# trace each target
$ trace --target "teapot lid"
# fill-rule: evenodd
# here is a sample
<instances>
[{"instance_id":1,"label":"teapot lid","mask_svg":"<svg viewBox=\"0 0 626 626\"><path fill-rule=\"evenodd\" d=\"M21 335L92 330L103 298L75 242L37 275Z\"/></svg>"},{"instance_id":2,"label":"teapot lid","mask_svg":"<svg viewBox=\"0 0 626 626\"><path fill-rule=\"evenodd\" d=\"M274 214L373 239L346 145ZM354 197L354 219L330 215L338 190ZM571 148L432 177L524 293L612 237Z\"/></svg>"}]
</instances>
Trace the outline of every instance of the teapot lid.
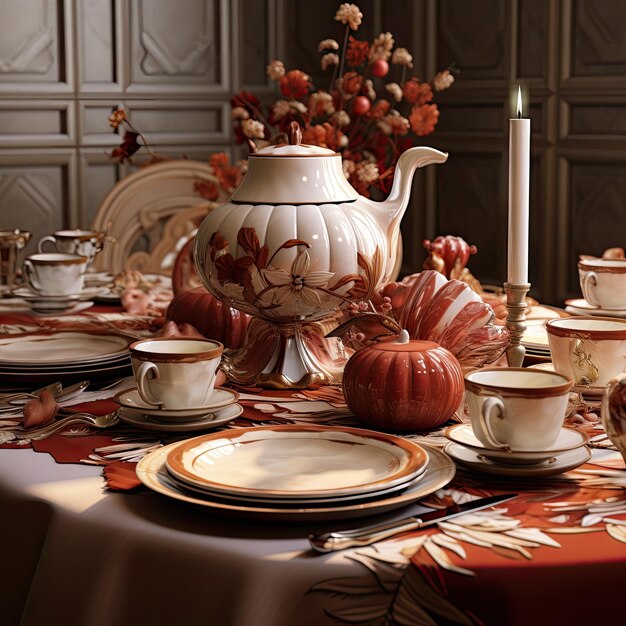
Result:
<instances>
[{"instance_id":1,"label":"teapot lid","mask_svg":"<svg viewBox=\"0 0 626 626\"><path fill-rule=\"evenodd\" d=\"M302 139L302 132L298 123L292 120L288 132L288 144L270 145L249 156L270 156L274 157L287 156L336 156L337 153L329 149L317 146L301 143Z\"/></svg>"},{"instance_id":2,"label":"teapot lid","mask_svg":"<svg viewBox=\"0 0 626 626\"><path fill-rule=\"evenodd\" d=\"M250 157L263 157L267 156L274 157L288 156L292 157L297 156L335 156L337 153L329 149L306 144L283 144L281 145L274 145L268 146L250 155Z\"/></svg>"},{"instance_id":3,"label":"teapot lid","mask_svg":"<svg viewBox=\"0 0 626 626\"><path fill-rule=\"evenodd\" d=\"M250 155L248 173L231 198L231 202L258 204L319 204L354 201L359 197L357 192L348 182L343 172L341 155L326 148L301 144L302 133L297 122L292 122L289 132L289 144L270 146Z\"/></svg>"}]
</instances>

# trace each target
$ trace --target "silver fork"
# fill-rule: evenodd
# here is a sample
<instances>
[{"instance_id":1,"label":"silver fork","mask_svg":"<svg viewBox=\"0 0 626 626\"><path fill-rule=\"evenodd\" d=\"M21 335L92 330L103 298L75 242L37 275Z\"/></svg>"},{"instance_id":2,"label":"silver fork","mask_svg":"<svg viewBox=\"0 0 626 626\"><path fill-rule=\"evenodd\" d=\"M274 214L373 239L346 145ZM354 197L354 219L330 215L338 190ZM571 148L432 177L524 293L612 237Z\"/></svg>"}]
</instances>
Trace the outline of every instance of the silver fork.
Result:
<instances>
[{"instance_id":1,"label":"silver fork","mask_svg":"<svg viewBox=\"0 0 626 626\"><path fill-rule=\"evenodd\" d=\"M87 413L77 413L62 419L53 422L40 428L19 430L14 431L18 439L40 440L48 437L70 426L80 424L99 429L109 428L117 424L119 421L116 411L102 416L97 416Z\"/></svg>"}]
</instances>

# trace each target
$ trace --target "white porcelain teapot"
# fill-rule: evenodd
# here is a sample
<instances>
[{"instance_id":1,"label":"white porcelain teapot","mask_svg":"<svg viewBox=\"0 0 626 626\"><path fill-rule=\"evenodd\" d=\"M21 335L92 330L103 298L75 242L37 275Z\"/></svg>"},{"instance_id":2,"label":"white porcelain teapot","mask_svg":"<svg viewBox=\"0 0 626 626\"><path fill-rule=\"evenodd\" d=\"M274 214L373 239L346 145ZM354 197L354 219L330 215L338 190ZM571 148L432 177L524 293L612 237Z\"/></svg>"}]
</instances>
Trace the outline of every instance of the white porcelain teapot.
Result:
<instances>
[{"instance_id":1,"label":"white porcelain teapot","mask_svg":"<svg viewBox=\"0 0 626 626\"><path fill-rule=\"evenodd\" d=\"M378 287L394 278L400 222L409 200L412 179L416 168L446 161L448 155L428 147L415 147L404 152L398 161L390 195L384 202L376 202L358 195L343 175L341 155L326 149L300 143L301 132L298 126L290 134L290 144L268 147L250 155L247 175L229 201L213 210L203 221L196 236L195 261L200 278L211 293L226 303L249 314L280 324L323 319L348 302L368 299Z\"/></svg>"}]
</instances>

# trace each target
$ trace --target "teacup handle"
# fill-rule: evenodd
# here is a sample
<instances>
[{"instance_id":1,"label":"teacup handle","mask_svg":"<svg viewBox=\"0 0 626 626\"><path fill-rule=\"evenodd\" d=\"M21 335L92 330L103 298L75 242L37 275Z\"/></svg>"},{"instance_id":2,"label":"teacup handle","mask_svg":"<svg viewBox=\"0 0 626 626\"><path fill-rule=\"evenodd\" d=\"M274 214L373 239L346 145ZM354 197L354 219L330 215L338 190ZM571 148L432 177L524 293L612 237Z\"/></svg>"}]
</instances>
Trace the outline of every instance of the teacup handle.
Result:
<instances>
[{"instance_id":1,"label":"teacup handle","mask_svg":"<svg viewBox=\"0 0 626 626\"><path fill-rule=\"evenodd\" d=\"M27 281L35 290L39 291L39 286L37 282L34 278L34 268L30 260L26 259L23 264L23 268L25 276Z\"/></svg>"},{"instance_id":2,"label":"teacup handle","mask_svg":"<svg viewBox=\"0 0 626 626\"><path fill-rule=\"evenodd\" d=\"M155 398L146 384L146 380L152 371L152 379L159 380L159 371L157 366L153 363L148 361L143 361L137 370L136 377L139 393L142 399L147 403L156 406L162 406L164 403Z\"/></svg>"},{"instance_id":3,"label":"teacup handle","mask_svg":"<svg viewBox=\"0 0 626 626\"><path fill-rule=\"evenodd\" d=\"M597 287L597 274L593 271L588 271L583 277L582 283L581 285L584 298L591 304L595 306L600 306L600 303L592 298L592 291L591 287Z\"/></svg>"},{"instance_id":4,"label":"teacup handle","mask_svg":"<svg viewBox=\"0 0 626 626\"><path fill-rule=\"evenodd\" d=\"M490 396L483 402L480 414L480 424L485 437L491 446L495 448L506 448L509 446L498 441L494 435L491 424L493 419L497 419L502 420L505 415L505 408L504 404L500 398Z\"/></svg>"},{"instance_id":5,"label":"teacup handle","mask_svg":"<svg viewBox=\"0 0 626 626\"><path fill-rule=\"evenodd\" d=\"M39 240L37 248L39 253L43 253L45 252L43 248L45 243L48 242L55 244L55 251L56 249L56 241L55 237L51 235L48 235L43 237Z\"/></svg>"}]
</instances>

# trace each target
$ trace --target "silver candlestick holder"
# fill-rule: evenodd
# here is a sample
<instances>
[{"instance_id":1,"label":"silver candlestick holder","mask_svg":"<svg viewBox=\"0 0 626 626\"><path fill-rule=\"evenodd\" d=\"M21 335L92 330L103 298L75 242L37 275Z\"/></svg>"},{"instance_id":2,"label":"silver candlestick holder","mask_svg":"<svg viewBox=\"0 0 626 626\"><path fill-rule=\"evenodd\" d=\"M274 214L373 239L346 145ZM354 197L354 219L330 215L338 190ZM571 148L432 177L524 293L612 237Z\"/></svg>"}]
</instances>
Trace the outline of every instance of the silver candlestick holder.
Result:
<instances>
[{"instance_id":1,"label":"silver candlestick holder","mask_svg":"<svg viewBox=\"0 0 626 626\"><path fill-rule=\"evenodd\" d=\"M503 284L506 296L507 317L506 322L506 326L509 332L510 340L509 346L506 351L507 360L509 367L522 367L526 351L521 342L524 334L527 327L525 313L527 307L526 300L526 295L529 290L531 285L529 283L521 284L514 284L507 282Z\"/></svg>"}]
</instances>

